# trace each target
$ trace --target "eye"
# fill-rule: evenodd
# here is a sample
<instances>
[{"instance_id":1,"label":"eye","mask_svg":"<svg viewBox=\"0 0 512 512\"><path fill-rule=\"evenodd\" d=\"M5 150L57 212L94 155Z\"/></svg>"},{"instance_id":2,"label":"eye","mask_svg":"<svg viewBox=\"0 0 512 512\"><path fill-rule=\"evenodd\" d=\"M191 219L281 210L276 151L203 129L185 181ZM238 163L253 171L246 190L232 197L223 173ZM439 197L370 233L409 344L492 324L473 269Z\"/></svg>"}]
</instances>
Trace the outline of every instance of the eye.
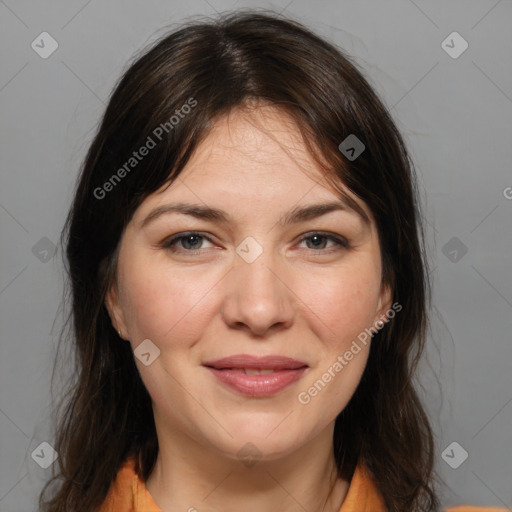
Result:
<instances>
[{"instance_id":1,"label":"eye","mask_svg":"<svg viewBox=\"0 0 512 512\"><path fill-rule=\"evenodd\" d=\"M191 254L199 253L203 249L202 244L204 240L212 242L210 238L198 232L187 232L173 236L162 243L161 247L172 252L185 252ZM312 232L300 238L300 243L306 242L311 242L313 247L306 247L314 253L328 253L342 249L349 249L350 245L345 239L331 234L320 232ZM335 245L328 248L324 247L326 242L331 242Z\"/></svg>"},{"instance_id":2,"label":"eye","mask_svg":"<svg viewBox=\"0 0 512 512\"><path fill-rule=\"evenodd\" d=\"M170 238L162 243L161 247L169 250L172 252L186 252L191 253L200 252L201 248L201 240L207 240L211 243L211 239L197 232L190 232L186 233L183 233ZM178 245L181 247L176 247Z\"/></svg>"},{"instance_id":3,"label":"eye","mask_svg":"<svg viewBox=\"0 0 512 512\"><path fill-rule=\"evenodd\" d=\"M305 242L312 242L312 248L310 247L313 252L330 252L334 249L335 251L341 248L347 249L350 247L348 242L344 239L340 237L331 234L320 232L313 232L306 235L301 238L300 243ZM329 249L325 249L325 241L330 241L334 243L334 246Z\"/></svg>"}]
</instances>

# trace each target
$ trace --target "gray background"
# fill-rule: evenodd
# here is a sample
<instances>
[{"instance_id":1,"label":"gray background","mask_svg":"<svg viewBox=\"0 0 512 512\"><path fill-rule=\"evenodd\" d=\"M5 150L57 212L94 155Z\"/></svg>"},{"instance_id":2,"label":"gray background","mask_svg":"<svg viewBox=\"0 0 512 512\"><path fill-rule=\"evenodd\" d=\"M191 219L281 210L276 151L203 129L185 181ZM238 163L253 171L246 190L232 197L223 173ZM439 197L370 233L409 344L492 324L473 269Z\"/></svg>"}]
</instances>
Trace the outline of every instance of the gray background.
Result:
<instances>
[{"instance_id":1,"label":"gray background","mask_svg":"<svg viewBox=\"0 0 512 512\"><path fill-rule=\"evenodd\" d=\"M239 2L226 0L194 0L186 6L176 1L133 2L86 0L36 2L0 0L1 101L0 136L2 165L0 179L0 324L1 328L0 393L0 512L36 511L36 497L51 469L42 469L30 455L43 441L52 442L48 427L52 362L62 319L59 312L63 280L60 250L52 256L71 197L78 169L115 81L135 52L189 16L245 7L270 8L300 20L353 55L393 115L406 140L419 173L434 290L434 308L429 346L419 379L436 435L437 470L446 483L442 490L442 506L468 503L512 507L512 345L511 341L512 279L510 256L512 248L512 0L451 1L389 0ZM44 60L30 46L45 30L58 42L58 49ZM470 46L457 58L452 58L441 45L451 32L458 31ZM443 451L456 441L470 456L455 470L444 459L460 462L461 448ZM461 42L447 43L458 50Z\"/></svg>"}]
</instances>

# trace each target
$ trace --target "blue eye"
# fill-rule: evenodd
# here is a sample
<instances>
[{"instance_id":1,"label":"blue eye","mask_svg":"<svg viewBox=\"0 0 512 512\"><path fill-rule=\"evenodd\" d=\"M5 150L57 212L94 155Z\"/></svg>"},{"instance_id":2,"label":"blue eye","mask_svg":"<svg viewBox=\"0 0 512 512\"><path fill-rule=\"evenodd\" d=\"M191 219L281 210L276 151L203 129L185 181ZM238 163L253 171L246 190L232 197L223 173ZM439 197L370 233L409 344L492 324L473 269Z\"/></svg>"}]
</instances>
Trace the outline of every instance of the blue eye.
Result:
<instances>
[{"instance_id":1,"label":"blue eye","mask_svg":"<svg viewBox=\"0 0 512 512\"><path fill-rule=\"evenodd\" d=\"M335 247L335 249L339 249L341 247L347 249L350 247L347 241L343 239L333 235L327 234L320 232L315 232L305 236L301 239L301 243L305 241L313 241L314 244L312 250L318 252L320 252L316 249L325 249L324 244L322 243L316 243L320 240L326 240L332 242L339 247ZM331 252L326 250L327 251L319 251L322 252Z\"/></svg>"},{"instance_id":2,"label":"blue eye","mask_svg":"<svg viewBox=\"0 0 512 512\"><path fill-rule=\"evenodd\" d=\"M187 249L186 245L201 245L200 243L198 244L198 240L205 239L211 242L209 238L199 233L193 232L190 232L178 235L164 242L162 245L163 248L171 250L173 252L178 252L181 250L191 253L199 252L201 250L198 248L194 247L193 246L191 250ZM177 249L175 247L177 243L180 243L181 247Z\"/></svg>"},{"instance_id":3,"label":"blue eye","mask_svg":"<svg viewBox=\"0 0 512 512\"><path fill-rule=\"evenodd\" d=\"M177 235L163 242L161 247L172 252L183 252L191 254L199 253L204 248L200 247L203 240L213 243L209 237L197 232L185 232ZM349 249L350 245L345 239L330 234L319 232L312 232L301 238L300 243L311 241L314 247L307 248L314 253L329 253L341 249ZM334 243L334 247L328 248L325 247L325 241L329 241Z\"/></svg>"}]
</instances>

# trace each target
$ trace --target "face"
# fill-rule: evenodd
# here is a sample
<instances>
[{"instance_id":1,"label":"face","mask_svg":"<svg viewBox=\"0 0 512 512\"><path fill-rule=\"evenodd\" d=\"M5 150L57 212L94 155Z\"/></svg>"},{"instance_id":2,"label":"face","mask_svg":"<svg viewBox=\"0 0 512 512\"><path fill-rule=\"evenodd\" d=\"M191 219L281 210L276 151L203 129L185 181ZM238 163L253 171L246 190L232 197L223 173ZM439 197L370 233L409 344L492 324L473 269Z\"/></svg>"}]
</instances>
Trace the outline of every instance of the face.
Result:
<instances>
[{"instance_id":1,"label":"face","mask_svg":"<svg viewBox=\"0 0 512 512\"><path fill-rule=\"evenodd\" d=\"M381 285L381 259L375 222L365 204L349 193L369 217L369 223L340 199L340 195L326 183L291 121L276 109L261 106L251 112L236 111L218 121L172 186L157 191L143 202L124 231L119 252L117 282L109 291L106 303L114 326L135 350L145 339L144 356L134 358L145 386L152 398L157 431L180 433L203 448L234 458L247 441L253 443L267 460L286 456L331 429L336 416L344 409L358 385L369 355L370 339L363 344L358 336L381 319L391 305L391 293ZM309 210L309 215L292 215L308 206L335 202L341 208L328 211ZM177 203L197 207L194 215L170 208ZM201 216L198 207L220 211ZM248 356L219 362L234 356Z\"/></svg>"}]
</instances>

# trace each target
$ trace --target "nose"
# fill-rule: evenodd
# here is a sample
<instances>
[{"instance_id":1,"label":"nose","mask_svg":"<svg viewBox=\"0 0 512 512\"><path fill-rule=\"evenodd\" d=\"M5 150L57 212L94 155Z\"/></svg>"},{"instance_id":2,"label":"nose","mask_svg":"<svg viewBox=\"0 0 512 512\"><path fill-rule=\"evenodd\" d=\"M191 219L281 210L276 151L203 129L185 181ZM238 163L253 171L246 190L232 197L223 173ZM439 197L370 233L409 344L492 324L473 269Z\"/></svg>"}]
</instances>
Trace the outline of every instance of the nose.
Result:
<instances>
[{"instance_id":1,"label":"nose","mask_svg":"<svg viewBox=\"0 0 512 512\"><path fill-rule=\"evenodd\" d=\"M294 305L296 297L286 280L284 265L278 265L270 252L263 251L254 262L249 263L237 255L232 269L226 276L224 286L225 293L222 312L226 324L233 328L245 330L257 336L263 336L271 330L287 329L292 323L295 311Z\"/></svg>"}]
</instances>

